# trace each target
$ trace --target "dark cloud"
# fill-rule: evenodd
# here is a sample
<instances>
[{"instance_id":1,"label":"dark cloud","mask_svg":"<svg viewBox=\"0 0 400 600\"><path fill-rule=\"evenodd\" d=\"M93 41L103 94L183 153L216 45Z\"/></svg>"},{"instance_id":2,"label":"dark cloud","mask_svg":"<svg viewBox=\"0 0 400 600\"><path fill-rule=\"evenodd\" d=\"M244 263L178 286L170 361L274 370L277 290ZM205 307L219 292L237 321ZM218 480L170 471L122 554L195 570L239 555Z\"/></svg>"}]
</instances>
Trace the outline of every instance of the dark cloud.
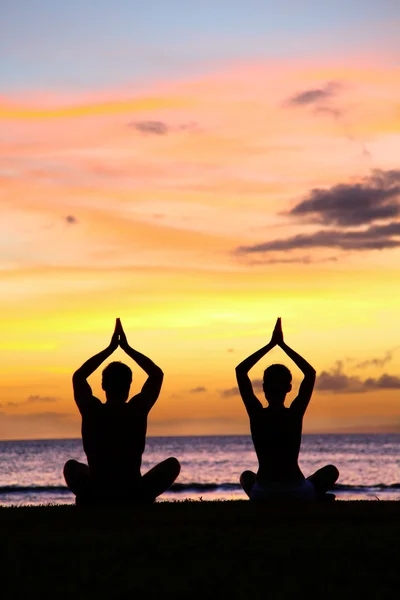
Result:
<instances>
[{"instance_id":1,"label":"dark cloud","mask_svg":"<svg viewBox=\"0 0 400 600\"><path fill-rule=\"evenodd\" d=\"M154 120L154 121L148 120L150 121L139 121L130 123L129 125L138 131L145 134L160 135L165 135L169 133L169 128L165 122L159 121Z\"/></svg>"},{"instance_id":2,"label":"dark cloud","mask_svg":"<svg viewBox=\"0 0 400 600\"><path fill-rule=\"evenodd\" d=\"M78 222L77 218L76 217L72 215L69 215L65 217L65 219L66 223L71 224L77 224Z\"/></svg>"},{"instance_id":3,"label":"dark cloud","mask_svg":"<svg viewBox=\"0 0 400 600\"><path fill-rule=\"evenodd\" d=\"M365 380L364 384L367 389L400 389L400 377L387 374L384 374L377 379L369 378Z\"/></svg>"},{"instance_id":4,"label":"dark cloud","mask_svg":"<svg viewBox=\"0 0 400 600\"><path fill-rule=\"evenodd\" d=\"M292 106L299 106L310 105L318 102L324 100L331 98L336 92L339 86L339 84L335 82L330 82L325 86L321 88L312 89L308 89L296 94L289 98L286 104Z\"/></svg>"},{"instance_id":5,"label":"dark cloud","mask_svg":"<svg viewBox=\"0 0 400 600\"><path fill-rule=\"evenodd\" d=\"M315 387L317 390L336 393L363 393L374 390L383 389L400 389L400 377L386 374L381 375L379 378L369 378L364 380L359 377L346 374L343 370L343 361L337 361L335 366L329 371L324 371L318 376Z\"/></svg>"},{"instance_id":6,"label":"dark cloud","mask_svg":"<svg viewBox=\"0 0 400 600\"><path fill-rule=\"evenodd\" d=\"M202 386L199 386L194 388L188 391L193 394L202 393L206 392L207 390L206 388Z\"/></svg>"},{"instance_id":7,"label":"dark cloud","mask_svg":"<svg viewBox=\"0 0 400 600\"><path fill-rule=\"evenodd\" d=\"M391 219L400 216L400 205L396 200L400 195L400 170L393 170L387 171L375 170L371 176L365 178L361 183L349 184L339 184L327 189L313 189L305 200L296 205L292 210L287 213L291 216L305 218L310 222L322 223L327 225L355 226L370 223L377 220Z\"/></svg>"},{"instance_id":8,"label":"dark cloud","mask_svg":"<svg viewBox=\"0 0 400 600\"><path fill-rule=\"evenodd\" d=\"M236 252L240 254L263 253L298 249L313 248L337 248L343 250L356 250L361 251L376 250L380 250L400 247L400 241L400 222L394 222L381 226L372 226L365 230L355 230L343 231L339 229L325 230L321 230L311 234L301 234L286 239L282 239L249 246L242 246L237 248Z\"/></svg>"},{"instance_id":9,"label":"dark cloud","mask_svg":"<svg viewBox=\"0 0 400 600\"><path fill-rule=\"evenodd\" d=\"M237 254L252 254L316 248L337 248L344 251L363 251L396 248L400 246L400 221L396 220L400 215L400 169L386 171L374 170L370 176L364 178L361 183L349 184L339 184L327 189L313 189L306 199L297 204L288 212L282 213L309 223L315 223L336 227L319 230L311 233L301 234L284 239L278 239L248 246L242 246L236 249ZM305 264L312 262L308 257L273 257L265 262L297 262ZM322 260L336 260L333 258L322 258Z\"/></svg>"},{"instance_id":10,"label":"dark cloud","mask_svg":"<svg viewBox=\"0 0 400 600\"><path fill-rule=\"evenodd\" d=\"M343 372L343 361L337 361L336 365L329 371L323 371L318 376L316 381L315 390L328 391L336 393L345 392L349 392L358 393L363 391L363 382L359 377L349 376Z\"/></svg>"}]
</instances>

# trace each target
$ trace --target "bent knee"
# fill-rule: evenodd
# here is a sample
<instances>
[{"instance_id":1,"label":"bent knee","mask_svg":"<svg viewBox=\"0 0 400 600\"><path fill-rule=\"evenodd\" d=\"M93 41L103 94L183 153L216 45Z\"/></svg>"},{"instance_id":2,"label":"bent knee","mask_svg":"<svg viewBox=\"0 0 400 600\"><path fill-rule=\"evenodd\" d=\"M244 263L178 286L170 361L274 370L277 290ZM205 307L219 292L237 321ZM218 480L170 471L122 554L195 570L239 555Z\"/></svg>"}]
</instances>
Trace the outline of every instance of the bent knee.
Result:
<instances>
[{"instance_id":1,"label":"bent knee","mask_svg":"<svg viewBox=\"0 0 400 600\"><path fill-rule=\"evenodd\" d=\"M178 475L180 473L181 467L180 462L174 457L168 457L170 458L166 459L165 464L172 470L177 472Z\"/></svg>"},{"instance_id":2,"label":"bent knee","mask_svg":"<svg viewBox=\"0 0 400 600\"><path fill-rule=\"evenodd\" d=\"M335 465L330 464L329 466L328 464L325 468L329 474L330 477L335 481L338 479L339 475L339 471Z\"/></svg>"},{"instance_id":3,"label":"bent knee","mask_svg":"<svg viewBox=\"0 0 400 600\"><path fill-rule=\"evenodd\" d=\"M79 464L76 460L70 459L65 464L63 470L64 475L67 473L69 473L74 470L75 470L77 465Z\"/></svg>"},{"instance_id":4,"label":"bent knee","mask_svg":"<svg viewBox=\"0 0 400 600\"><path fill-rule=\"evenodd\" d=\"M250 477L250 479L255 479L256 474L249 470L245 470L245 471L241 473L240 478L239 477L241 483L243 481L248 481Z\"/></svg>"},{"instance_id":5,"label":"bent knee","mask_svg":"<svg viewBox=\"0 0 400 600\"><path fill-rule=\"evenodd\" d=\"M244 473L243 471L240 477L256 476L255 475L255 473L253 471L249 470L245 470Z\"/></svg>"}]
</instances>

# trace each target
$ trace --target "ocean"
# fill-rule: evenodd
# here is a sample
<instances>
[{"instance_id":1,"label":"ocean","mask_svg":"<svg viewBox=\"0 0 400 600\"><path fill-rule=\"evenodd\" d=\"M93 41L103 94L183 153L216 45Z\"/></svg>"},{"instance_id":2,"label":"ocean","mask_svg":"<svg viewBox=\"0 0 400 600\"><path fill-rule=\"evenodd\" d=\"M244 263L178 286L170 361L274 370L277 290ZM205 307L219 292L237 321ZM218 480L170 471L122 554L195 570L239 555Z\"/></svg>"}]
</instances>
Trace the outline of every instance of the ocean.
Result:
<instances>
[{"instance_id":1,"label":"ocean","mask_svg":"<svg viewBox=\"0 0 400 600\"><path fill-rule=\"evenodd\" d=\"M175 456L181 463L181 473L174 486L160 497L158 501L165 501L191 499L196 500L229 500L247 498L238 483L241 472L247 469L256 470L257 462L250 436L212 436L158 437L148 438L142 464L142 474L168 456ZM335 464L341 473L335 491L339 500L400 500L400 434L325 434L321 435L303 435L299 464L305 477L326 464ZM63 439L65 440L0 441L0 505L70 504L74 502L74 497L65 486L62 473L64 463L69 459L86 462L80 439Z\"/></svg>"}]
</instances>

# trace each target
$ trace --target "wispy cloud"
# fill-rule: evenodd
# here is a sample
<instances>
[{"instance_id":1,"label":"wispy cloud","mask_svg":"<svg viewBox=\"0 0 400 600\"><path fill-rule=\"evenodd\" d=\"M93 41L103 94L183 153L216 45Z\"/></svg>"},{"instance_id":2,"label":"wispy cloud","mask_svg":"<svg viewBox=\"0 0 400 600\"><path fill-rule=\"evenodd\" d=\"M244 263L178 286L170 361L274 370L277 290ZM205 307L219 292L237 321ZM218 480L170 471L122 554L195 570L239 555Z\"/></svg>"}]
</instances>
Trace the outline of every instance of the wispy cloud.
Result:
<instances>
[{"instance_id":1,"label":"wispy cloud","mask_svg":"<svg viewBox=\"0 0 400 600\"><path fill-rule=\"evenodd\" d=\"M139 121L131 121L128 126L143 134L149 135L164 136L170 133L188 132L197 131L199 128L195 122L184 123L179 125L168 125L166 122L158 120L143 120Z\"/></svg>"},{"instance_id":2,"label":"wispy cloud","mask_svg":"<svg viewBox=\"0 0 400 600\"><path fill-rule=\"evenodd\" d=\"M284 105L287 107L307 107L311 106L316 115L327 115L334 118L341 128L346 139L360 147L363 156L371 159L372 157L370 152L363 141L357 138L352 131L350 124L346 118L346 110L342 107L335 105L332 106L331 102L339 91L344 87L340 82L330 82L323 87L314 89L308 89L294 95L287 100Z\"/></svg>"},{"instance_id":3,"label":"wispy cloud","mask_svg":"<svg viewBox=\"0 0 400 600\"><path fill-rule=\"evenodd\" d=\"M233 387L224 389L218 391L219 395L223 398L228 398L236 396L240 395L239 394L239 390L237 386ZM252 385L254 390L258 392L262 391L263 387L263 383L261 379L257 379L252 381Z\"/></svg>"},{"instance_id":4,"label":"wispy cloud","mask_svg":"<svg viewBox=\"0 0 400 600\"><path fill-rule=\"evenodd\" d=\"M14 407L30 405L35 404L49 403L53 403L57 401L57 397L49 396L31 395L24 400L20 402L16 402L10 401L5 403L1 403L0 406L1 408L8 407Z\"/></svg>"},{"instance_id":5,"label":"wispy cloud","mask_svg":"<svg viewBox=\"0 0 400 600\"><path fill-rule=\"evenodd\" d=\"M227 398L239 395L239 391L237 385L236 387L228 388L224 389L219 391L219 395L224 398Z\"/></svg>"},{"instance_id":6,"label":"wispy cloud","mask_svg":"<svg viewBox=\"0 0 400 600\"><path fill-rule=\"evenodd\" d=\"M287 105L292 106L304 106L313 104L318 103L322 100L326 100L330 98L335 95L340 86L339 82L329 82L324 86L320 88L308 89L302 91L295 94L289 98L286 102Z\"/></svg>"},{"instance_id":7,"label":"wispy cloud","mask_svg":"<svg viewBox=\"0 0 400 600\"><path fill-rule=\"evenodd\" d=\"M161 135L165 135L169 132L169 128L165 122L159 121L136 121L138 122L133 122L128 125L132 127L138 131L145 134Z\"/></svg>"},{"instance_id":8,"label":"wispy cloud","mask_svg":"<svg viewBox=\"0 0 400 600\"><path fill-rule=\"evenodd\" d=\"M263 258L252 260L247 260L246 264L250 265L285 264L302 264L304 265L317 264L329 262L337 262L337 257L315 258L316 257L307 256L287 258ZM236 252L241 252L240 247Z\"/></svg>"},{"instance_id":9,"label":"wispy cloud","mask_svg":"<svg viewBox=\"0 0 400 600\"><path fill-rule=\"evenodd\" d=\"M208 389L202 386L198 386L198 387L193 388L189 390L189 393L194 394L205 393L207 390Z\"/></svg>"},{"instance_id":10,"label":"wispy cloud","mask_svg":"<svg viewBox=\"0 0 400 600\"><path fill-rule=\"evenodd\" d=\"M344 231L339 229L323 230L310 234L301 234L284 239L247 246L241 246L237 248L236 252L240 254L265 253L310 248L336 248L342 250L351 250L364 251L390 249L400 247L400 222L394 222L387 225L370 227L366 230L356 230Z\"/></svg>"},{"instance_id":11,"label":"wispy cloud","mask_svg":"<svg viewBox=\"0 0 400 600\"><path fill-rule=\"evenodd\" d=\"M387 351L385 355L381 358L375 358L369 359L359 362L354 367L358 369L363 369L370 366L379 367L384 367L387 363L392 361L394 353L397 348L394 349Z\"/></svg>"}]
</instances>

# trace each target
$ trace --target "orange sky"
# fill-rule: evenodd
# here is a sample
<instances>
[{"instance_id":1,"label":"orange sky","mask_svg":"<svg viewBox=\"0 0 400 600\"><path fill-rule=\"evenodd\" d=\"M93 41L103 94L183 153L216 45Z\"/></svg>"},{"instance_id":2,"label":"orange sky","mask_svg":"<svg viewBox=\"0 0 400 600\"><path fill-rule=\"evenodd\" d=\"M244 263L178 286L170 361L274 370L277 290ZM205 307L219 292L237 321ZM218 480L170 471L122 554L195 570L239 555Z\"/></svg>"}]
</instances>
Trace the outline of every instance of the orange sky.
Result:
<instances>
[{"instance_id":1,"label":"orange sky","mask_svg":"<svg viewBox=\"0 0 400 600\"><path fill-rule=\"evenodd\" d=\"M82 362L108 344L115 317L121 317L132 346L150 356L165 371L165 383L159 400L150 417L150 435L244 433L249 429L240 399L233 391L235 364L268 341L276 317L282 316L286 342L304 355L329 382L328 389L317 389L305 420L305 431L400 431L400 404L399 248L394 244L378 249L328 247L256 252L248 248L317 232L325 226L286 214L317 189L330 190L339 184L354 186L378 173L397 172L400 147L400 69L359 57L321 63L315 60L242 62L195 76L164 80L138 92L134 86L82 94L40 90L30 95L13 92L0 98L1 314L1 376L0 439L79 436L79 417L72 398L71 374ZM276 351L253 371L256 380L269 362L289 362ZM380 218L358 223L357 231L389 222ZM144 377L134 369L134 392L140 387ZM100 376L93 376L93 390L100 395ZM293 368L296 384L301 375Z\"/></svg>"}]
</instances>

